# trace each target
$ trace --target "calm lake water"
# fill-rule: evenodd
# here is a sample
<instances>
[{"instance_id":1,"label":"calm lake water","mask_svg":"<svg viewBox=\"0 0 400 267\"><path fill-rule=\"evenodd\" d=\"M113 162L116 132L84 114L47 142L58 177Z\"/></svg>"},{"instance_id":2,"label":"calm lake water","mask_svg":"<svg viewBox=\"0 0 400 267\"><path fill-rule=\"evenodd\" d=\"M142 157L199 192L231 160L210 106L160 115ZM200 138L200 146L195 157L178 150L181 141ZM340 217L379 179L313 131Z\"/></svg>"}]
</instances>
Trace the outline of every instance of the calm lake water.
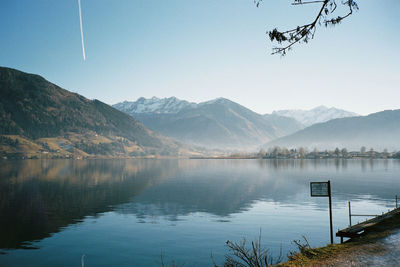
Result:
<instances>
[{"instance_id":1,"label":"calm lake water","mask_svg":"<svg viewBox=\"0 0 400 267\"><path fill-rule=\"evenodd\" d=\"M254 241L261 231L263 247L269 248L272 254L278 256L281 247L285 255L295 248L292 242L306 236L311 246L320 246L329 243L329 229L328 198L310 198L309 181L332 181L334 230L348 226L348 201L352 202L352 212L360 214L378 214L393 208L395 195L400 195L400 161L395 160L174 160L46 160L0 161L0 266L81 266L82 256L86 266L160 266L162 254L166 263L176 262L191 266L212 266L211 253L217 263L222 263L228 250L225 245L226 240L239 241L244 237ZM355 216L353 223L366 219Z\"/></svg>"}]
</instances>

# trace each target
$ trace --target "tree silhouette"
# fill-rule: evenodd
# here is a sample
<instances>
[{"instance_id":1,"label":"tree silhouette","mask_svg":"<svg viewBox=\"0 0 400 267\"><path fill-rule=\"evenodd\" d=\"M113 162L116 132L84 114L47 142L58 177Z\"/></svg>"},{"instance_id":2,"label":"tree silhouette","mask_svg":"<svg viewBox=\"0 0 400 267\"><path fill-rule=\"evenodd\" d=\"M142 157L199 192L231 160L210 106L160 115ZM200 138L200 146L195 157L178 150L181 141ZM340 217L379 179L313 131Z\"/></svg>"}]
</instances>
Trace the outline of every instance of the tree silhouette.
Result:
<instances>
[{"instance_id":1,"label":"tree silhouette","mask_svg":"<svg viewBox=\"0 0 400 267\"><path fill-rule=\"evenodd\" d=\"M341 151L343 157L346 158L348 157L348 152L346 148L343 148Z\"/></svg>"},{"instance_id":2,"label":"tree silhouette","mask_svg":"<svg viewBox=\"0 0 400 267\"><path fill-rule=\"evenodd\" d=\"M339 157L340 153L340 151L338 147L337 146L334 152L335 156L338 157Z\"/></svg>"},{"instance_id":3,"label":"tree silhouette","mask_svg":"<svg viewBox=\"0 0 400 267\"><path fill-rule=\"evenodd\" d=\"M341 0L340 4L346 7L347 13L336 15L340 11L336 8L338 7L337 0L310 0L306 1L302 0L293 0L292 5L303 5L310 4L321 5L316 16L310 23L303 24L288 30L281 31L275 28L267 33L271 42L277 42L279 46L273 48L272 54L279 54L283 56L286 55L287 51L291 50L293 45L300 43L307 43L314 38L317 26L333 26L342 22L343 20L352 15L354 11L359 9L357 3L353 0ZM257 7L258 7L263 0L253 0Z\"/></svg>"}]
</instances>

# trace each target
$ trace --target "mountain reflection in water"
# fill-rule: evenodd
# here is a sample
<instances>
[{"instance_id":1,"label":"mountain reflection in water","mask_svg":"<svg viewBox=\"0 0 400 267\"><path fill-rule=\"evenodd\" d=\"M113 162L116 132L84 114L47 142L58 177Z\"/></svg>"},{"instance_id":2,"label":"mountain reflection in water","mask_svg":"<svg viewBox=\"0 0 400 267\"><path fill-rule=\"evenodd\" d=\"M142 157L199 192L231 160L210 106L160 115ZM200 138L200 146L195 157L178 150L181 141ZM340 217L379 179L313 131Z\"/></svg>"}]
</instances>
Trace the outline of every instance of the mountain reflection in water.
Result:
<instances>
[{"instance_id":1,"label":"mountain reflection in water","mask_svg":"<svg viewBox=\"0 0 400 267\"><path fill-rule=\"evenodd\" d=\"M220 222L229 222L232 214L240 213L250 209L255 202L264 200L282 205L313 205L317 208L326 209L326 203L322 200L315 201L309 197L309 181L314 181L331 179L334 199L334 205L341 205L349 199L366 198L391 199L399 192L400 178L397 174L400 167L399 161L393 160L227 160L165 160L147 159L145 160L46 160L0 161L0 248L6 249L17 248L31 248L30 242L48 237L68 226L81 221L88 216L92 216L111 211L122 214L134 214L140 223L155 222L161 217L172 222L178 221L180 216L198 212L202 212L215 215Z\"/></svg>"}]
</instances>

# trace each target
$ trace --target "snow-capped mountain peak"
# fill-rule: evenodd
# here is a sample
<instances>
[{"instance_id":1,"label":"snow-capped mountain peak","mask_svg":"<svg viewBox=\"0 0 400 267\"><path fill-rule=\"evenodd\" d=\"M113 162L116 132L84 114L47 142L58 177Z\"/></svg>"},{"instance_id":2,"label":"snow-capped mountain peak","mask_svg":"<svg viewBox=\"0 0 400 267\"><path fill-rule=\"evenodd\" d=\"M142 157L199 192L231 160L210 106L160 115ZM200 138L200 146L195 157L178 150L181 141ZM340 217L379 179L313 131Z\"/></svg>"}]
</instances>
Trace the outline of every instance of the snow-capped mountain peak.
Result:
<instances>
[{"instance_id":1,"label":"snow-capped mountain peak","mask_svg":"<svg viewBox=\"0 0 400 267\"><path fill-rule=\"evenodd\" d=\"M290 110L284 110L274 111L273 114L289 117L293 118L300 122L306 126L309 126L313 124L324 122L334 119L348 117L358 116L358 114L340 109L335 108L333 107L329 108L325 106L321 105L310 110L302 110L298 109Z\"/></svg>"},{"instance_id":2,"label":"snow-capped mountain peak","mask_svg":"<svg viewBox=\"0 0 400 267\"><path fill-rule=\"evenodd\" d=\"M198 105L195 103L191 103L187 101L179 99L175 97L163 98L158 98L154 96L154 97L147 99L143 97L138 98L137 100L133 102L127 101L121 102L112 106L124 112L129 113L158 113L162 114L177 113L183 109L188 107L192 107Z\"/></svg>"}]
</instances>

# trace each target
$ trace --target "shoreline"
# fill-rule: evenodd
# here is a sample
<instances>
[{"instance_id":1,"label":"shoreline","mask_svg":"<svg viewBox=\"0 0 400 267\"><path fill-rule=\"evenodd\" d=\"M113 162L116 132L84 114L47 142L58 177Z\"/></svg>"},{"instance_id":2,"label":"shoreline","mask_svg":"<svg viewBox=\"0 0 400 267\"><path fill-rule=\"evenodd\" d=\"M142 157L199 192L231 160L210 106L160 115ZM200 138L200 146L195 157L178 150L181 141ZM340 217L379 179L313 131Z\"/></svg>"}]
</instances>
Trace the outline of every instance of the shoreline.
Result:
<instances>
[{"instance_id":1,"label":"shoreline","mask_svg":"<svg viewBox=\"0 0 400 267\"><path fill-rule=\"evenodd\" d=\"M396 253L391 252L391 247L386 244L386 240L392 236L400 234L400 214L398 214L367 229L360 237L352 238L341 244L330 244L324 247L308 248L301 252L297 253L287 261L276 265L280 267L307 266L365 266L369 264L373 261L381 262L382 265L378 264L378 266L385 266L385 261L395 261L400 264L400 254L397 254L399 258L393 258Z\"/></svg>"},{"instance_id":2,"label":"shoreline","mask_svg":"<svg viewBox=\"0 0 400 267\"><path fill-rule=\"evenodd\" d=\"M263 160L274 161L297 160L305 160L309 161L316 160L398 160L399 158L392 157L384 158L376 157L378 158L361 157L339 158L329 157L331 158L271 158L249 157L241 157L219 156L203 156L199 157L195 156L164 156L158 155L138 156L134 157L124 156L104 156L100 155L94 156L86 156L82 157L78 156L77 157L71 156L51 156L53 155L45 156L34 156L26 155L19 157L7 155L0 156L0 160L30 160L53 159L81 160L94 159L179 159L202 160L222 160L226 159L233 160L244 160L242 159L251 160Z\"/></svg>"},{"instance_id":3,"label":"shoreline","mask_svg":"<svg viewBox=\"0 0 400 267\"><path fill-rule=\"evenodd\" d=\"M263 157L241 156L243 157L237 156L239 157L232 156L234 157L226 156L220 156L212 157L214 156L194 157L192 156L188 158L191 159L252 159L273 160L319 160L338 159L343 160L362 159L366 160L383 159L397 159L399 158L391 157L384 158L382 157L334 157L314 158L276 158L266 157L268 158Z\"/></svg>"}]
</instances>

